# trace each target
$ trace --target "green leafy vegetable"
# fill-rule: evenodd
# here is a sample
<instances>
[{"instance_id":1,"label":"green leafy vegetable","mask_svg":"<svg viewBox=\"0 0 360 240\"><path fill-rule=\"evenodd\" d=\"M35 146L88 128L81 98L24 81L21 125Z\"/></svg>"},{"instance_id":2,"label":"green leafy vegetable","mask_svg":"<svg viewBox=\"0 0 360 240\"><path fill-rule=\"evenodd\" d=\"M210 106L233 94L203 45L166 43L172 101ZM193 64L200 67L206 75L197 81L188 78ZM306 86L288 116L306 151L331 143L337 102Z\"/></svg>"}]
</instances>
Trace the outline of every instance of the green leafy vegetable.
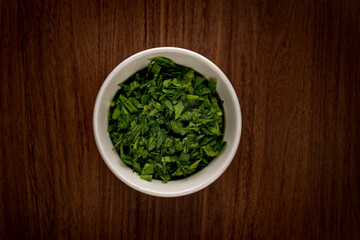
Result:
<instances>
[{"instance_id":1,"label":"green leafy vegetable","mask_svg":"<svg viewBox=\"0 0 360 240\"><path fill-rule=\"evenodd\" d=\"M156 57L151 59L152 61L159 64L160 65L167 67L177 68L178 67L171 59L164 57Z\"/></svg>"},{"instance_id":2,"label":"green leafy vegetable","mask_svg":"<svg viewBox=\"0 0 360 240\"><path fill-rule=\"evenodd\" d=\"M174 110L175 108L175 119L179 118L179 117L184 109L184 105L182 101L180 101L176 104L178 105L175 105Z\"/></svg>"},{"instance_id":3,"label":"green leafy vegetable","mask_svg":"<svg viewBox=\"0 0 360 240\"><path fill-rule=\"evenodd\" d=\"M152 176L154 172L154 165L152 164L146 163L143 168L141 173L140 177L145 180L150 181L152 180Z\"/></svg>"},{"instance_id":4,"label":"green leafy vegetable","mask_svg":"<svg viewBox=\"0 0 360 240\"><path fill-rule=\"evenodd\" d=\"M149 181L153 179L160 179L165 183L171 180L186 177L205 167L225 148L226 144L223 140L224 122L223 117L222 102L216 94L216 81L209 81L197 72L190 68L176 64L171 59L164 57L156 57L151 59L147 67L135 73L123 83L118 84L120 89L111 101L110 106L107 130L116 150L119 154L122 161L140 175L141 179Z\"/></svg>"}]
</instances>

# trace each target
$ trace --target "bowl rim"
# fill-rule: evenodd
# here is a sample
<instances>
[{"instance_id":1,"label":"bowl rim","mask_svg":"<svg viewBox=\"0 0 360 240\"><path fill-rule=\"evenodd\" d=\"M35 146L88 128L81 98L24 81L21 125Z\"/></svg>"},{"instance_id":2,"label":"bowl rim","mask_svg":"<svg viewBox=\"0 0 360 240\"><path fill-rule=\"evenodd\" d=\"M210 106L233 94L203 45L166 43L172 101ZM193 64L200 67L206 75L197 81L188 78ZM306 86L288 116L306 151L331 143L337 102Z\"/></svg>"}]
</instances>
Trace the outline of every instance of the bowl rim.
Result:
<instances>
[{"instance_id":1,"label":"bowl rim","mask_svg":"<svg viewBox=\"0 0 360 240\"><path fill-rule=\"evenodd\" d=\"M240 104L234 88L233 87L230 81L217 65L202 55L193 51L187 49L176 47L156 47L141 51L130 56L117 65L106 78L102 84L96 98L93 111L93 133L98 150L104 162L115 176L128 186L140 192L150 195L160 197L179 197L191 194L199 191L207 187L219 178L226 170L233 160L237 151L240 142L242 129L242 118ZM135 59L144 55L155 53L161 54L162 51L177 53L184 53L200 60L217 72L229 91L234 100L236 111L235 115L239 125L236 135L235 143L228 157L230 160L226 161L219 171L218 171L211 177L206 179L203 183L191 188L180 191L175 190L169 193L150 190L146 188L139 186L121 175L110 163L100 140L100 131L97 117L101 103L101 99L103 96L105 91L115 75L125 66Z\"/></svg>"}]
</instances>

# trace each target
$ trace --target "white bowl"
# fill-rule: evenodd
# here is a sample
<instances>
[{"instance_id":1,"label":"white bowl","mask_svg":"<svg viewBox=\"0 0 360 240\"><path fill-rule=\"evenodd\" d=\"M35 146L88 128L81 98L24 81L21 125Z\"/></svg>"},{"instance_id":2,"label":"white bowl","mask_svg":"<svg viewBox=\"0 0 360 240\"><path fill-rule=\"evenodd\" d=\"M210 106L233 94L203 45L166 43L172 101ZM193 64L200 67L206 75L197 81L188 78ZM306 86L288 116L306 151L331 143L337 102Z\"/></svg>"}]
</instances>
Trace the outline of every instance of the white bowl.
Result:
<instances>
[{"instance_id":1,"label":"white bowl","mask_svg":"<svg viewBox=\"0 0 360 240\"><path fill-rule=\"evenodd\" d=\"M187 195L200 190L206 187L216 180L227 168L233 159L239 144L242 124L240 107L237 96L230 82L223 72L213 63L202 55L186 49L171 47L160 47L146 50L138 53L128 58L121 63L111 72L102 85L97 96L94 108L93 119L93 128L95 140L99 151L106 164L115 175L122 181L129 186L139 191L150 195L164 197L175 197ZM136 72L141 69L146 67L150 59L159 56L164 56L170 58L176 63L190 67L202 74L207 78L217 79L217 93L224 102L225 129L224 138L228 143L225 149L203 169L187 178L176 180L172 180L167 183L163 183L159 180L154 179L150 182L140 179L140 176L122 162L117 152L113 149L113 144L110 139L107 130L108 125L107 118L111 100L119 89L117 84L123 82Z\"/></svg>"}]
</instances>

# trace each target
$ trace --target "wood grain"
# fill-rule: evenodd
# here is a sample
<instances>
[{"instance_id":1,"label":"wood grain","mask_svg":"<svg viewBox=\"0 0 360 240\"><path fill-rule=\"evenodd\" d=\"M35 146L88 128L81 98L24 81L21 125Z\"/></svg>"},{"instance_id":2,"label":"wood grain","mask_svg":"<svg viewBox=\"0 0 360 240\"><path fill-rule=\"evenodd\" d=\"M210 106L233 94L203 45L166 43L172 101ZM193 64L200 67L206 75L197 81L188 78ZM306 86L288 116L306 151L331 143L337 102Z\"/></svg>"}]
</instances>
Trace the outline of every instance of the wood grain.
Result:
<instances>
[{"instance_id":1,"label":"wood grain","mask_svg":"<svg viewBox=\"0 0 360 240\"><path fill-rule=\"evenodd\" d=\"M358 0L338 1L202 1L198 0L160 1L147 0L139 1L122 0L118 1L10 1L2 0L0 4L0 127L0 239L360 239L360 149L360 4ZM177 46L193 50L207 57L219 66L232 82L240 101L243 118L243 127L240 145L235 158L226 172L214 184L199 192L188 196L171 199L151 197L132 190L115 177L106 166L97 151L92 132L92 112L96 96L101 84L114 67L127 57L142 50L158 46Z\"/></svg>"}]
</instances>

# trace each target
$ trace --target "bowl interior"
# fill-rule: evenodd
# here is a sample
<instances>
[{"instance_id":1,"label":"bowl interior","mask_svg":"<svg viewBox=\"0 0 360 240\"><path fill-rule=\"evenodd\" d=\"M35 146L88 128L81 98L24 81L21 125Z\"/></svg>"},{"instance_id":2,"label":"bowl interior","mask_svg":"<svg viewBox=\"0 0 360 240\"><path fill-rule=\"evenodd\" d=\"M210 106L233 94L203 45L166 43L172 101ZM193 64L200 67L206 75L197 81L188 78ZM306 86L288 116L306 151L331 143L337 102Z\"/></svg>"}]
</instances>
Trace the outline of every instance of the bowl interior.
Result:
<instances>
[{"instance_id":1,"label":"bowl interior","mask_svg":"<svg viewBox=\"0 0 360 240\"><path fill-rule=\"evenodd\" d=\"M99 92L95 103L93 124L96 143L100 153L105 162L114 174L125 183L131 187L145 193L156 196L171 197L180 196L192 193L201 189L207 186L218 178L226 169L231 162L236 152L239 143L241 131L241 116L239 103L235 92L231 84L227 78L216 65L204 57L198 54L188 50L177 48L165 47L167 48L156 48L143 51L130 57L117 66L110 74L103 84ZM137 71L147 66L149 59L157 56L164 56L170 58L176 63L190 67L202 74L207 78L217 80L217 91L220 97L224 101L225 129L224 138L228 143L224 151L206 167L200 171L187 178L178 180L172 180L165 184L159 180L153 179L151 183L143 180L127 166L121 161L119 156L115 150L112 150L113 146L107 131L107 116L111 100L118 90L117 84L124 81Z\"/></svg>"}]
</instances>

